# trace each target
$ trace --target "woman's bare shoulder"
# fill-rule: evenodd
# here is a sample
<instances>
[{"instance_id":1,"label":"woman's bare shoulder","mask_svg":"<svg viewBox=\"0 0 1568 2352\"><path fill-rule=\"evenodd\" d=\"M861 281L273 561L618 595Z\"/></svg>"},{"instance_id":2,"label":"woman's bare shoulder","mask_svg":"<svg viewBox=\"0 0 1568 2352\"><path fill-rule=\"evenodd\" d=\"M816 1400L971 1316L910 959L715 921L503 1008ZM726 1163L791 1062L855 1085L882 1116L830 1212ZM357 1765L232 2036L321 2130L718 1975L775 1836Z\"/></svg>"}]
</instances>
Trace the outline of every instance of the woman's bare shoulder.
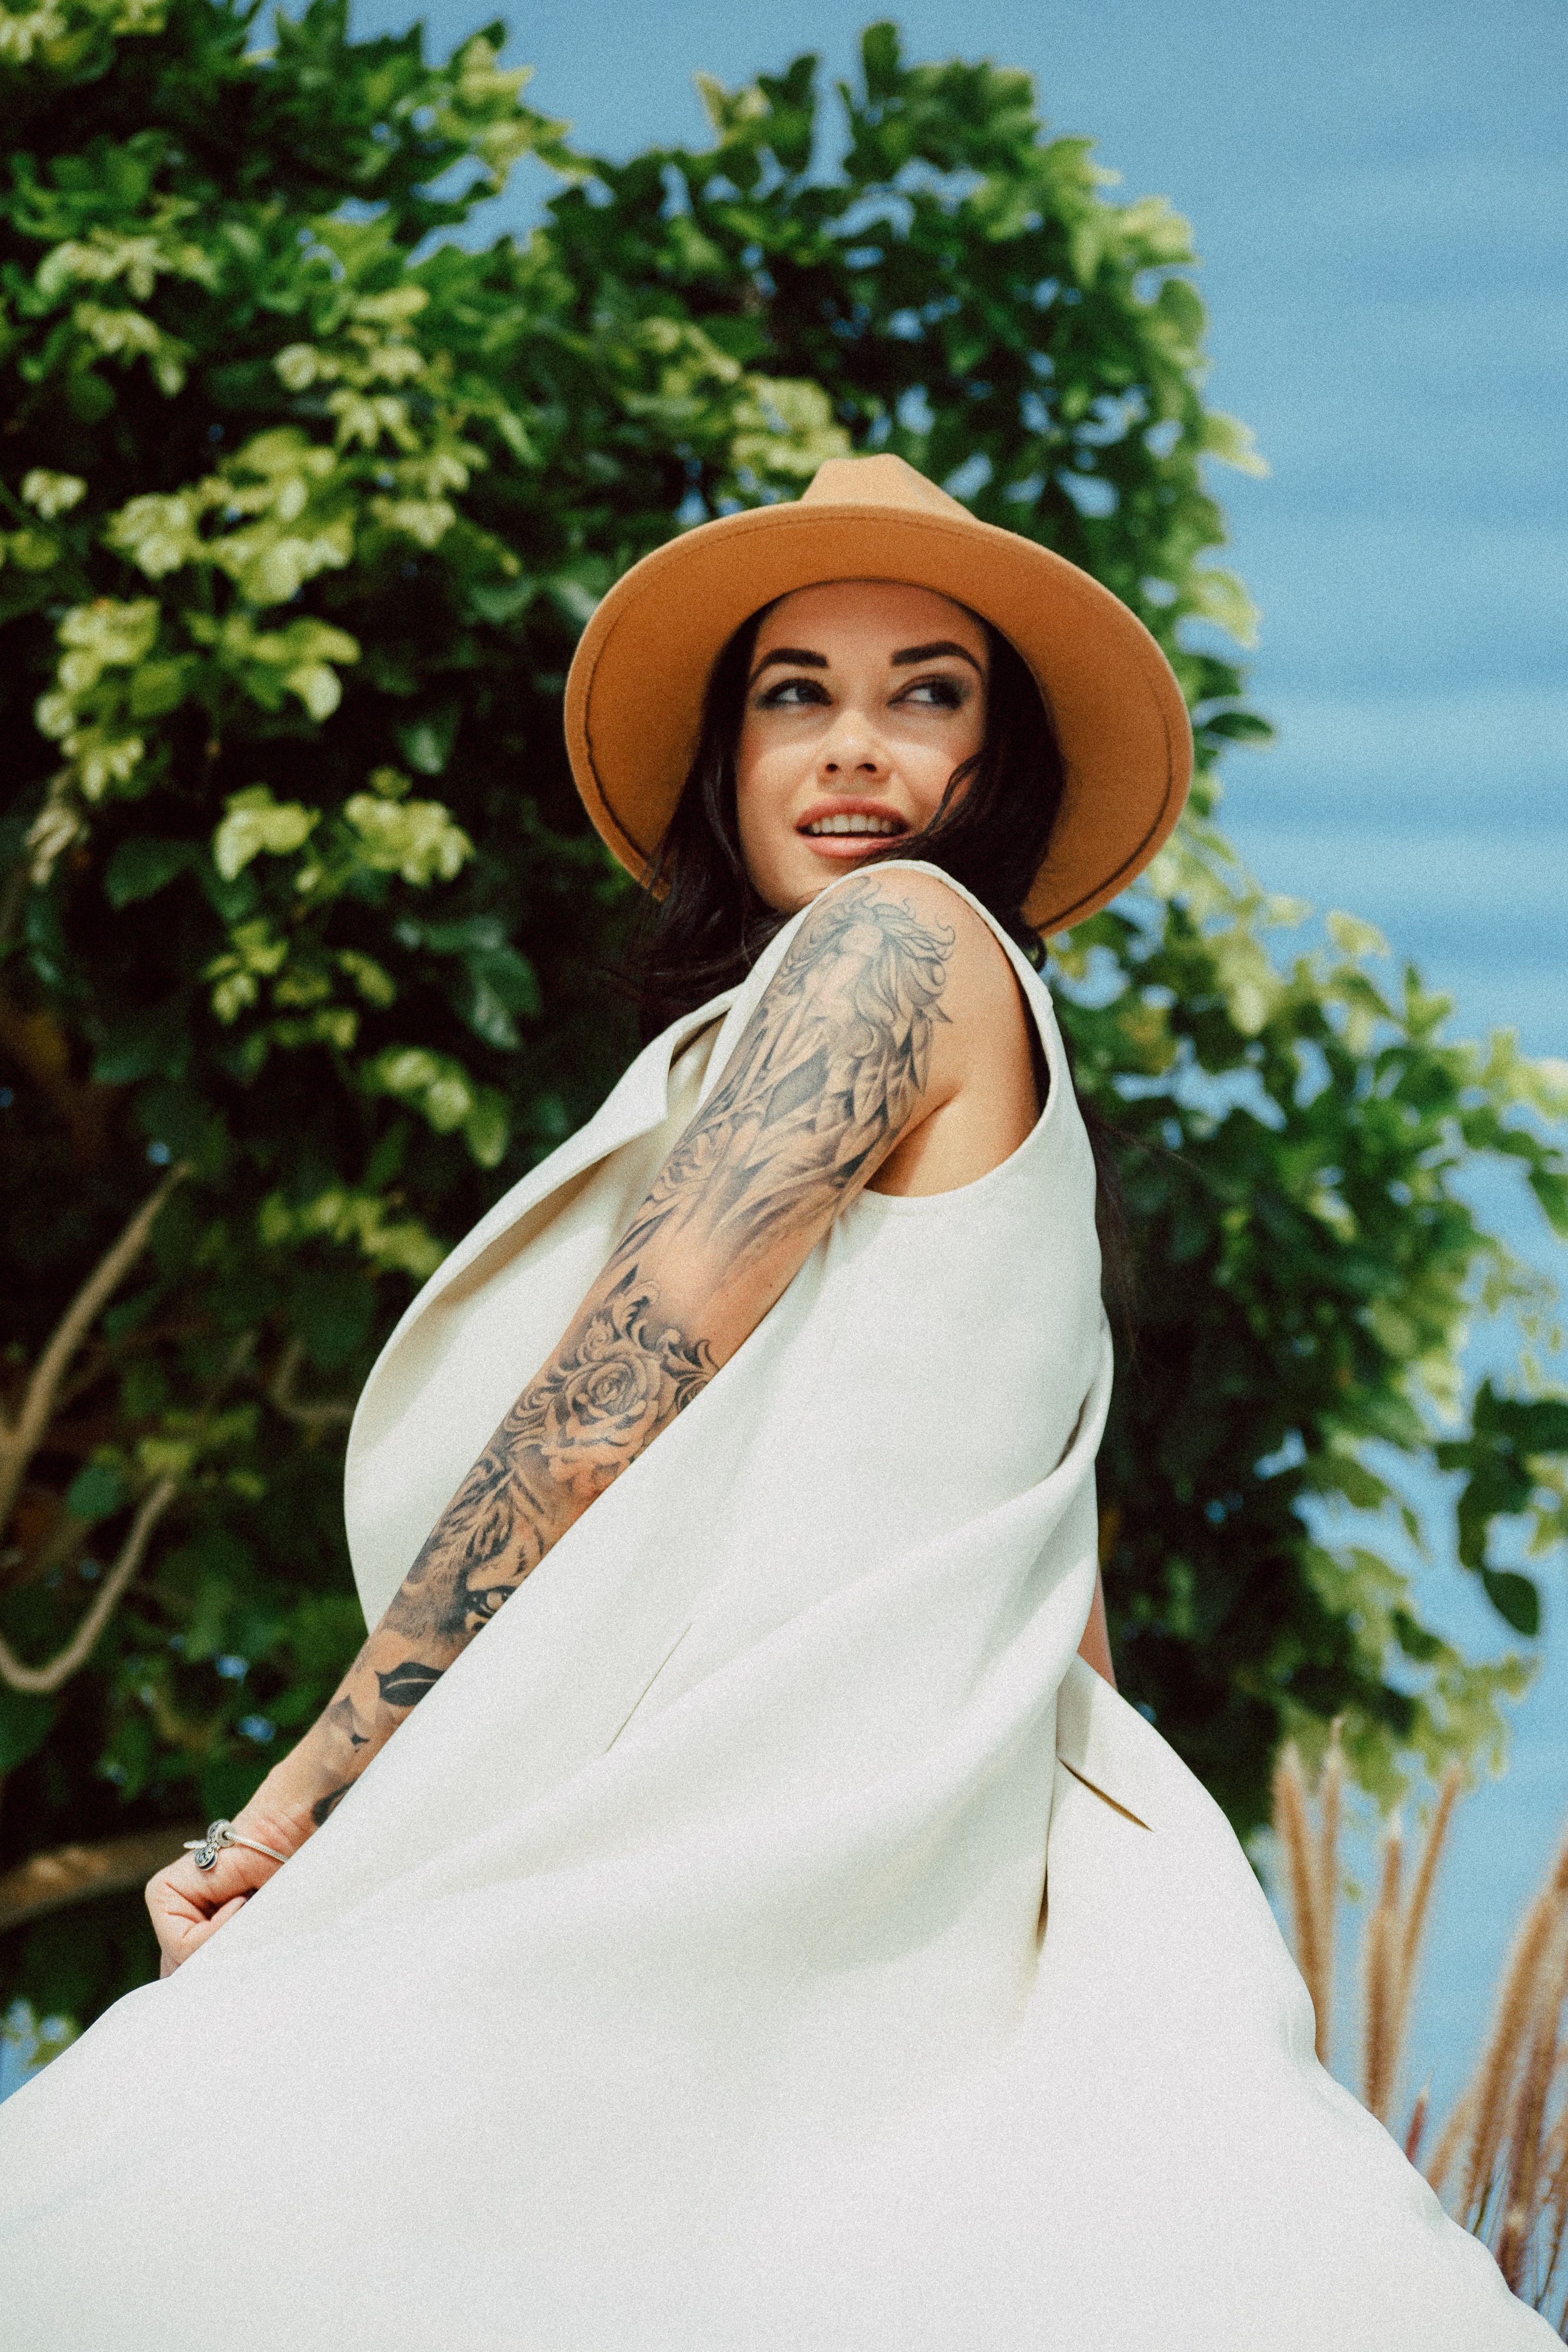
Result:
<instances>
[{"instance_id":1,"label":"woman's bare shoulder","mask_svg":"<svg viewBox=\"0 0 1568 2352\"><path fill-rule=\"evenodd\" d=\"M935 939L942 940L945 968L943 1007L949 1024L966 1029L966 1058L992 1047L1021 1046L1027 1056L1030 1013L1011 958L990 921L954 883L937 870L891 866L883 872L873 869L860 878L867 885L878 884Z\"/></svg>"},{"instance_id":2,"label":"woman's bare shoulder","mask_svg":"<svg viewBox=\"0 0 1568 2352\"><path fill-rule=\"evenodd\" d=\"M913 1087L903 1131L872 1184L879 1192L910 1192L954 1189L984 1173L1018 1147L1038 1114L1030 1010L1011 961L988 919L938 871L890 865L867 870L824 894L807 915L775 985L800 987L830 1024L894 1054Z\"/></svg>"},{"instance_id":3,"label":"woman's bare shoulder","mask_svg":"<svg viewBox=\"0 0 1568 2352\"><path fill-rule=\"evenodd\" d=\"M956 885L935 867L891 864L871 867L825 890L810 907L791 951L790 961L808 960L830 940L837 940L861 921L875 924L885 935L894 952L911 953L922 947L949 963L957 959L1001 980L1011 971L1009 960L991 924Z\"/></svg>"},{"instance_id":4,"label":"woman's bare shoulder","mask_svg":"<svg viewBox=\"0 0 1568 2352\"><path fill-rule=\"evenodd\" d=\"M778 977L787 992L806 984L829 992L845 986L855 1014L875 1017L879 1005L894 1015L909 1000L917 1001L936 1031L956 1028L963 1033L965 1062L1009 1038L1027 1055L1029 1014L1010 957L989 922L952 882L934 868L890 865L868 869L826 891L809 909ZM951 1057L940 1050L946 1041L935 1034L932 1042L945 1065Z\"/></svg>"}]
</instances>

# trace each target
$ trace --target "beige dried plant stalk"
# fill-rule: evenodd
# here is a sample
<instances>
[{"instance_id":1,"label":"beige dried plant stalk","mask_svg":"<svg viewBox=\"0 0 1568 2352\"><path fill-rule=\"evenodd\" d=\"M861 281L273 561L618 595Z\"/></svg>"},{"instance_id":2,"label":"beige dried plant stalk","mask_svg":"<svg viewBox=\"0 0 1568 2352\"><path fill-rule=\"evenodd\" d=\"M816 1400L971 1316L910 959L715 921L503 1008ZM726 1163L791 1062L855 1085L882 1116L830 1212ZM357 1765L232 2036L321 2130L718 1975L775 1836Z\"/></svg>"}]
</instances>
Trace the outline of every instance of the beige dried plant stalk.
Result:
<instances>
[{"instance_id":1,"label":"beige dried plant stalk","mask_svg":"<svg viewBox=\"0 0 1568 2352\"><path fill-rule=\"evenodd\" d=\"M1539 1974L1540 1996L1531 2025L1529 2047L1516 2095L1502 2212L1495 2255L1511 2290L1521 2292L1531 2247L1536 2243L1551 2176L1548 2167L1549 2103L1562 2056L1562 2018L1568 1988L1568 1921L1561 1911L1555 1923L1555 1947Z\"/></svg>"},{"instance_id":2,"label":"beige dried plant stalk","mask_svg":"<svg viewBox=\"0 0 1568 2352\"><path fill-rule=\"evenodd\" d=\"M1406 2023L1422 1941L1429 1916L1438 1864L1445 1847L1463 1781L1462 1767L1451 1762L1444 1775L1417 1862L1406 1914L1399 1958L1396 2035L1401 2042Z\"/></svg>"},{"instance_id":3,"label":"beige dried plant stalk","mask_svg":"<svg viewBox=\"0 0 1568 2352\"><path fill-rule=\"evenodd\" d=\"M1403 1837L1397 1814L1385 1830L1377 1899L1364 1930L1363 1947L1363 2103L1380 2122L1387 2123L1398 2060L1397 2017L1404 1939L1401 1909Z\"/></svg>"},{"instance_id":4,"label":"beige dried plant stalk","mask_svg":"<svg viewBox=\"0 0 1568 2352\"><path fill-rule=\"evenodd\" d=\"M1280 1752L1273 1777L1273 1827L1284 1859L1296 1960L1313 2006L1315 2023L1315 2048L1320 2063L1327 2063L1328 1994L1325 1980L1332 1964L1332 1950L1325 1952L1320 1930L1317 1895L1317 1870L1308 1815L1306 1783L1295 1742L1286 1742Z\"/></svg>"},{"instance_id":5,"label":"beige dried plant stalk","mask_svg":"<svg viewBox=\"0 0 1568 2352\"><path fill-rule=\"evenodd\" d=\"M1561 2110L1548 2142L1542 2213L1544 2244L1541 2297L1542 2305L1553 2289L1568 2227L1568 2109Z\"/></svg>"},{"instance_id":6,"label":"beige dried plant stalk","mask_svg":"<svg viewBox=\"0 0 1568 2352\"><path fill-rule=\"evenodd\" d=\"M1556 1968L1542 1966L1538 1981L1542 1990L1530 2021L1527 2049L1512 2099L1507 2150L1502 2170L1494 2252L1511 2290L1519 2292L1537 2219L1536 2197L1546 2101L1555 2056L1557 2013L1561 2006L1561 1961ZM1548 1979L1558 1979L1555 2002L1544 1991Z\"/></svg>"},{"instance_id":7,"label":"beige dried plant stalk","mask_svg":"<svg viewBox=\"0 0 1568 2352\"><path fill-rule=\"evenodd\" d=\"M1426 2168L1426 2178L1436 2194L1440 2198L1469 2127L1474 2103L1473 2089L1467 2089L1457 2101L1444 2126L1431 2159ZM1415 2126L1413 2118L1411 2131L1413 2137Z\"/></svg>"},{"instance_id":8,"label":"beige dried plant stalk","mask_svg":"<svg viewBox=\"0 0 1568 2352\"><path fill-rule=\"evenodd\" d=\"M1568 2339L1568 2299L1558 2278L1568 2270L1568 1845L1565 1835L1546 1880L1521 1919L1500 1983L1493 2023L1476 2069L1444 2124L1424 2171L1439 2198L1459 2179L1449 2211L1490 2248L1510 2287L1544 2315L1548 2306ZM1385 2123L1394 2101L1422 1944L1463 1778L1454 1766L1444 1777L1406 1890L1406 1846L1397 1816L1385 1832L1376 1897L1365 1922L1362 1952L1364 2103ZM1333 1955L1333 1914L1338 1893L1343 1765L1335 1736L1315 1789L1309 1785L1293 1745L1281 1751L1274 1781L1274 1827L1287 1885L1297 1961L1313 2000L1320 2059L1326 2059ZM1404 2141L1406 2158L1416 2161L1429 2116L1429 2084L1416 2099Z\"/></svg>"},{"instance_id":9,"label":"beige dried plant stalk","mask_svg":"<svg viewBox=\"0 0 1568 2352\"><path fill-rule=\"evenodd\" d=\"M1528 2049L1532 2019L1542 1996L1542 1977L1555 1940L1555 1930L1568 1901L1568 1841L1563 1842L1547 1884L1527 1911L1506 1970L1492 2034L1474 2078L1472 2108L1473 2128L1458 2215L1472 2230L1483 2224L1494 2186L1503 2141L1511 2123L1516 2083Z\"/></svg>"},{"instance_id":10,"label":"beige dried plant stalk","mask_svg":"<svg viewBox=\"0 0 1568 2352\"><path fill-rule=\"evenodd\" d=\"M1430 2080L1429 2076L1414 2103L1404 2143L1404 2154L1412 2166L1416 2163L1423 2140L1430 2106Z\"/></svg>"},{"instance_id":11,"label":"beige dried plant stalk","mask_svg":"<svg viewBox=\"0 0 1568 2352\"><path fill-rule=\"evenodd\" d=\"M1386 2125L1396 2094L1422 1940L1429 1916L1437 1871L1462 1784L1461 1768L1452 1764L1446 1772L1419 1850L1408 1896L1401 1910L1404 1846L1401 1821L1396 1812L1386 1827L1378 1901L1366 1928L1364 1953L1364 2102ZM1427 2120L1427 2095L1424 2092L1406 2132L1406 2153L1413 2160Z\"/></svg>"},{"instance_id":12,"label":"beige dried plant stalk","mask_svg":"<svg viewBox=\"0 0 1568 2352\"><path fill-rule=\"evenodd\" d=\"M1316 1874L1318 1937L1322 1958L1322 2005L1318 2008L1320 2060L1326 2065L1332 2042L1332 2011L1334 1975L1336 1923L1341 1870L1340 1843L1345 1766L1341 1740L1341 1719L1336 1717L1331 1727L1330 1738L1319 1780L1319 1831Z\"/></svg>"}]
</instances>

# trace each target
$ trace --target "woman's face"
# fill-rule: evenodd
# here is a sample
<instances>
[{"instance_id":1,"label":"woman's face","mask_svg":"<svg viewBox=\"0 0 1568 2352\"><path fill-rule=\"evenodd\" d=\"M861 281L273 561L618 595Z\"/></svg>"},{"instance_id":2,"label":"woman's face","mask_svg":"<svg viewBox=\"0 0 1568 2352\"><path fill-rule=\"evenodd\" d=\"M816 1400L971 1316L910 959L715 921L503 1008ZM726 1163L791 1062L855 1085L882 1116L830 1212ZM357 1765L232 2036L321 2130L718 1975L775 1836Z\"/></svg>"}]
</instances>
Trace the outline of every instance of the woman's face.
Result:
<instances>
[{"instance_id":1,"label":"woman's face","mask_svg":"<svg viewBox=\"0 0 1568 2352\"><path fill-rule=\"evenodd\" d=\"M767 614L757 633L737 754L738 830L747 872L759 896L779 913L794 913L839 874L891 837L922 830L936 813L954 772L981 750L986 727L988 650L984 628L965 608L935 592L895 583L847 580L788 594Z\"/></svg>"}]
</instances>

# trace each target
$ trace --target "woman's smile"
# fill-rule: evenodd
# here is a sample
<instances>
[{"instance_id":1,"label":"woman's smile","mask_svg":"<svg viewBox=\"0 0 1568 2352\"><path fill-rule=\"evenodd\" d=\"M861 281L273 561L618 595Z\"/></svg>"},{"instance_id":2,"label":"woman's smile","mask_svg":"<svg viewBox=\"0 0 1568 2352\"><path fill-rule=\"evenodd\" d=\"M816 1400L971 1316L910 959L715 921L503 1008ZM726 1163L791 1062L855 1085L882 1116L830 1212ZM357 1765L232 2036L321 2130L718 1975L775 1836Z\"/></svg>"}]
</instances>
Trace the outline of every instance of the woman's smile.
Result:
<instances>
[{"instance_id":1,"label":"woman's smile","mask_svg":"<svg viewBox=\"0 0 1568 2352\"><path fill-rule=\"evenodd\" d=\"M902 820L894 816L858 810L852 811L838 810L830 814L803 821L797 830L812 835L875 834L893 835L905 830Z\"/></svg>"},{"instance_id":2,"label":"woman's smile","mask_svg":"<svg viewBox=\"0 0 1568 2352\"><path fill-rule=\"evenodd\" d=\"M837 865L862 856L876 841L898 836L910 829L904 816L883 802L858 797L825 796L814 801L797 822L796 833L810 843L813 854Z\"/></svg>"},{"instance_id":3,"label":"woman's smile","mask_svg":"<svg viewBox=\"0 0 1568 2352\"><path fill-rule=\"evenodd\" d=\"M934 592L890 583L843 582L797 591L769 608L758 629L737 755L737 822L747 870L761 898L783 913L806 904L839 869L930 824L954 785L960 796L985 737L988 652L984 628L966 608Z\"/></svg>"}]
</instances>

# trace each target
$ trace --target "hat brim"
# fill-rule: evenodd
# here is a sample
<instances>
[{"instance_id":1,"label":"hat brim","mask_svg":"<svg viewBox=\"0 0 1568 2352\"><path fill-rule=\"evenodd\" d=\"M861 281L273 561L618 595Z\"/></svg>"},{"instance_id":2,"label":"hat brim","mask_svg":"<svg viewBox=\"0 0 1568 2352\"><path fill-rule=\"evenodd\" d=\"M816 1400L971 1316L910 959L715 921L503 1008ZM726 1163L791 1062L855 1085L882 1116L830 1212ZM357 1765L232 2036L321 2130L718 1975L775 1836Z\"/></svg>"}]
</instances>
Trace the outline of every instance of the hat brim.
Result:
<instances>
[{"instance_id":1,"label":"hat brim","mask_svg":"<svg viewBox=\"0 0 1568 2352\"><path fill-rule=\"evenodd\" d=\"M1177 682L1155 640L1123 603L1079 567L1021 536L960 514L815 500L748 510L706 525L657 549L627 572L600 604L583 634L568 681L565 713L569 756L590 817L617 859L644 881L677 803L698 739L706 683L723 645L751 614L794 590L839 579L880 579L930 589L965 604L1005 635L1030 667L1055 724L1066 770L1064 798L1049 851L1022 911L1040 932L1061 931L1103 907L1134 878L1172 832L1185 802L1193 762L1190 724Z\"/></svg>"}]
</instances>

